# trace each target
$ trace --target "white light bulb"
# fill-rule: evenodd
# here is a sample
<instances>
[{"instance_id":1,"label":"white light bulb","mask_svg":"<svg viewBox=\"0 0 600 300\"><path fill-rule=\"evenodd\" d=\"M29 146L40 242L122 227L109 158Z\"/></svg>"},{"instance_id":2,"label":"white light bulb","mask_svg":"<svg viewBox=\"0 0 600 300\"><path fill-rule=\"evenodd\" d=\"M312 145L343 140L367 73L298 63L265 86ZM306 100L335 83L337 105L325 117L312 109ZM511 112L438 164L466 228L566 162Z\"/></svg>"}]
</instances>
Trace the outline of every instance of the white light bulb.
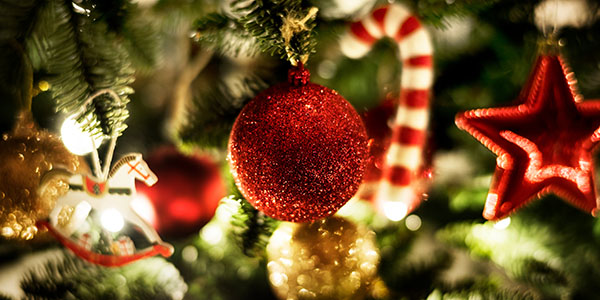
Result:
<instances>
[{"instance_id":1,"label":"white light bulb","mask_svg":"<svg viewBox=\"0 0 600 300\"><path fill-rule=\"evenodd\" d=\"M71 152L77 155L84 155L94 150L92 142L92 138L89 132L84 131L81 124L77 122L74 115L66 118L63 123L61 127L61 138L66 148ZM103 136L93 136L95 148L98 148L103 140Z\"/></svg>"},{"instance_id":2,"label":"white light bulb","mask_svg":"<svg viewBox=\"0 0 600 300\"><path fill-rule=\"evenodd\" d=\"M399 221L403 219L407 215L408 211L408 207L404 202L394 201L386 201L382 203L382 205L383 211L385 215L389 220L394 221Z\"/></svg>"},{"instance_id":3,"label":"white light bulb","mask_svg":"<svg viewBox=\"0 0 600 300\"><path fill-rule=\"evenodd\" d=\"M123 228L124 224L124 220L120 212L113 208L105 210L101 213L101 225L107 230L113 232L118 232Z\"/></svg>"}]
</instances>

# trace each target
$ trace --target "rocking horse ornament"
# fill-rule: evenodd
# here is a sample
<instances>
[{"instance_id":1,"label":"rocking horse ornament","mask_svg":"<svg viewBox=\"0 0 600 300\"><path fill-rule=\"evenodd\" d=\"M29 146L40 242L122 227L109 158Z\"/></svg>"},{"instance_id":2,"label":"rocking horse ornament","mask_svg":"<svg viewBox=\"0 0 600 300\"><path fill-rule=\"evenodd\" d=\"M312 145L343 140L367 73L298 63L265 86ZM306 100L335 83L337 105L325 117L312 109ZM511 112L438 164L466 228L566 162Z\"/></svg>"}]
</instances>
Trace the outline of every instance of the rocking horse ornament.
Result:
<instances>
[{"instance_id":1,"label":"rocking horse ornament","mask_svg":"<svg viewBox=\"0 0 600 300\"><path fill-rule=\"evenodd\" d=\"M131 203L135 196L135 179L139 180L150 186L157 182L157 177L148 167L138 152L124 155L108 172L116 140L116 134L113 135L103 171L101 171L97 153L93 153L96 174L73 174L63 168L56 168L46 173L41 180L39 192L42 193L50 181L57 176L62 177L69 182L69 192L58 200L47 220L38 221L38 226L47 228L54 237L78 256L92 263L107 266L121 266L137 260L159 254L168 258L173 252L173 248L170 244L163 242L153 227L144 220L133 210ZM114 94L109 91L100 91L91 98L104 93Z\"/></svg>"}]
</instances>

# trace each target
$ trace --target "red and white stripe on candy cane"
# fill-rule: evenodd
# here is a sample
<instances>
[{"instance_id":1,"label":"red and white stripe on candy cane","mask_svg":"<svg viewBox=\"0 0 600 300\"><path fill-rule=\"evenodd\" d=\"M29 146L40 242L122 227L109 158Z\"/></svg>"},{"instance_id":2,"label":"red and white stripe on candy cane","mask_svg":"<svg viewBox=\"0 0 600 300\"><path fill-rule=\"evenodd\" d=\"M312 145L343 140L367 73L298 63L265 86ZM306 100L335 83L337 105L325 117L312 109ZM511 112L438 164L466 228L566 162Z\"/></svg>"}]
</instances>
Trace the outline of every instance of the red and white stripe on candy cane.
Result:
<instances>
[{"instance_id":1,"label":"red and white stripe on candy cane","mask_svg":"<svg viewBox=\"0 0 600 300\"><path fill-rule=\"evenodd\" d=\"M359 58L365 55L379 39L386 37L394 39L398 45L402 64L401 91L396 112L391 121L392 131L391 143L385 157L381 178L375 181L364 181L359 192L360 198L373 199L378 209L391 220L400 220L417 207L421 200L421 191L416 185L419 178L418 172L421 167L427 127L429 120L429 103L430 91L433 81L433 49L428 32L423 28L418 19L403 6L396 4L392 4L377 9L361 20L351 24L347 34L340 41L342 53L351 58Z\"/></svg>"}]
</instances>

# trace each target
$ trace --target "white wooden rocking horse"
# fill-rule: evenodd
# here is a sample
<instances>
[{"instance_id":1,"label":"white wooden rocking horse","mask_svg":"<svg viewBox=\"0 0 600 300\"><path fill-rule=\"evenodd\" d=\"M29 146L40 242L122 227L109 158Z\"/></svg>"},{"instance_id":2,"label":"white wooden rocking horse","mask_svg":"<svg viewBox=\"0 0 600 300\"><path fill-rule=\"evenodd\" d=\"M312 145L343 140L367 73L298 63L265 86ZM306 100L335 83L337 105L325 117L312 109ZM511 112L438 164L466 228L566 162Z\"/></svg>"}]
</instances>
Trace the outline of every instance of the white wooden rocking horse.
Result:
<instances>
[{"instance_id":1,"label":"white wooden rocking horse","mask_svg":"<svg viewBox=\"0 0 600 300\"><path fill-rule=\"evenodd\" d=\"M46 220L37 221L38 226L47 228L60 242L80 257L93 263L106 266L120 266L147 257L159 254L168 258L173 252L173 246L162 241L153 227L146 222L133 210L131 203L135 194L135 179L140 180L150 186L157 182L157 177L148 167L139 153L126 154L108 171L118 136L118 130L114 129L104 164L104 168L101 167L95 145L94 139L90 138L93 147L92 157L95 176L88 174L73 174L62 168L56 168L45 174L42 178L38 192L44 192L50 180L59 176L69 183L69 192L58 199L55 207ZM81 117L85 112L85 107L100 95L108 95L117 103L124 104L113 90L105 89L96 92L87 99L79 113ZM116 124L116 129L122 124Z\"/></svg>"},{"instance_id":2,"label":"white wooden rocking horse","mask_svg":"<svg viewBox=\"0 0 600 300\"><path fill-rule=\"evenodd\" d=\"M167 257L173 253L173 246L162 241L155 230L132 209L131 202L135 194L135 179L139 180L150 186L157 182L157 176L148 168L140 153L132 153L124 156L113 166L105 182L88 174L72 174L65 169L57 168L50 171L43 176L40 186L41 191L46 188L46 184L58 175L69 182L69 190L67 194L59 198L47 221L37 222L49 230L58 240L80 257L94 263L106 266L119 266L146 257L158 254ZM141 249L125 234L119 234L125 225L129 225L145 237L148 247ZM106 237L115 238L106 245L106 241L98 243L105 245L95 245L99 241L91 241L94 237L100 241L100 232ZM100 227L94 225L98 225L98 215L100 220Z\"/></svg>"}]
</instances>

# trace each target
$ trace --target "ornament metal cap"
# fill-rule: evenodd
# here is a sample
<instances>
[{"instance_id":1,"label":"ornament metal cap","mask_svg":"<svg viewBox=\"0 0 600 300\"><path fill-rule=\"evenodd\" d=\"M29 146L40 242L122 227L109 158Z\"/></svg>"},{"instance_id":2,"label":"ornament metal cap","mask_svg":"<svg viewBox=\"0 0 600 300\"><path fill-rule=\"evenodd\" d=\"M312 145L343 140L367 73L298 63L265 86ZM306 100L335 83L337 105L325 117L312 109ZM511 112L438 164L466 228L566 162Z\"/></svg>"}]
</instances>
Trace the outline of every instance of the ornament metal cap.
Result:
<instances>
[{"instance_id":1,"label":"ornament metal cap","mask_svg":"<svg viewBox=\"0 0 600 300\"><path fill-rule=\"evenodd\" d=\"M538 52L542 55L556 56L560 55L560 50L561 46L560 41L559 41L554 33L550 33L539 40L538 45Z\"/></svg>"}]
</instances>

